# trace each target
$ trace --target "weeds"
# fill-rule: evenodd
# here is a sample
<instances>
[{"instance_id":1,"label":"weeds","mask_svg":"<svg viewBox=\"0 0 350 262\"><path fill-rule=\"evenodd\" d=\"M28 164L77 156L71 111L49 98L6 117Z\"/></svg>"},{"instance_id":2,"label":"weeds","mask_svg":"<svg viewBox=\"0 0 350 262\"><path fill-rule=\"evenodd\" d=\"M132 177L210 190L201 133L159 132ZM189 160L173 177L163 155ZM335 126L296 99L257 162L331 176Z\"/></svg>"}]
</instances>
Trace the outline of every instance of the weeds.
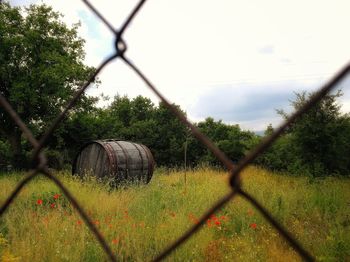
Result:
<instances>
[{"instance_id":1,"label":"weeds","mask_svg":"<svg viewBox=\"0 0 350 262\"><path fill-rule=\"evenodd\" d=\"M103 234L120 260L144 261L152 259L168 244L179 236L195 222L206 209L229 190L226 173L206 168L187 172L186 192L182 171L174 171L167 176L157 171L149 185L135 185L111 190L108 185L98 183L92 178L82 180L65 173L57 174L82 204L95 224ZM265 170L252 167L244 171L244 187L262 202L301 242L319 260L341 260L346 261L350 259L350 180L333 178L326 178L310 185L307 178L275 175ZM64 196L54 185L44 178L37 178L27 186L0 221L0 255L13 259L9 261L104 261L106 256L79 216ZM221 211L210 218L200 231L183 246L174 252L171 259L175 261L238 261L274 261L278 260L291 261L299 260L298 256L268 223L245 201L238 197ZM1 190L0 195L0 204L4 200L22 174L0 175Z\"/></svg>"}]
</instances>

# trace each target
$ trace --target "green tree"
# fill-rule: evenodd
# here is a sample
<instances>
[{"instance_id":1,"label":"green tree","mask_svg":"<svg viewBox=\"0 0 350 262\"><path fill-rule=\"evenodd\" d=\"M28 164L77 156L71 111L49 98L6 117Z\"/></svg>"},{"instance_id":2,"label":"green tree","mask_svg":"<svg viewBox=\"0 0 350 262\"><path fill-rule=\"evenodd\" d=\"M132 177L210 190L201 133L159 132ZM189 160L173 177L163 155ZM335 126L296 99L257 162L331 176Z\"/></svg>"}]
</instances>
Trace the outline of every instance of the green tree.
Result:
<instances>
[{"instance_id":1,"label":"green tree","mask_svg":"<svg viewBox=\"0 0 350 262\"><path fill-rule=\"evenodd\" d=\"M166 107L164 103L160 102L156 110L154 115L155 127L156 127L154 141L155 157L158 164L162 165L179 166L183 164L183 159L184 153L183 146L186 139L187 132L185 127L170 110ZM179 106L175 105L179 110L181 110Z\"/></svg>"},{"instance_id":2,"label":"green tree","mask_svg":"<svg viewBox=\"0 0 350 262\"><path fill-rule=\"evenodd\" d=\"M318 103L296 121L287 132L290 137L289 150L297 157L294 163L294 173L305 173L314 176L321 176L339 173L337 174L349 175L350 167L350 118L348 114L341 113L341 106L337 103L336 99L343 95L340 90L335 94L331 94L327 95ZM295 110L300 109L313 95L312 93L308 94L304 92L302 93L297 93L295 100L291 102ZM284 111L278 111L282 116L286 118L289 116Z\"/></svg>"},{"instance_id":3,"label":"green tree","mask_svg":"<svg viewBox=\"0 0 350 262\"><path fill-rule=\"evenodd\" d=\"M131 122L132 115L131 106L132 108L131 101L127 96L122 96L118 95L114 97L114 99L109 107L110 114L112 115L114 119L116 119L121 122L124 127L129 127Z\"/></svg>"},{"instance_id":4,"label":"green tree","mask_svg":"<svg viewBox=\"0 0 350 262\"><path fill-rule=\"evenodd\" d=\"M23 9L16 7L12 7L7 3L0 3L0 93L4 95L25 123L30 126L35 126L39 135L43 130L59 112L73 93L86 80L94 69L83 64L84 54L83 48L84 40L77 36L78 23L69 29L60 19L61 15L45 5L32 5L28 8ZM0 108L0 131L10 144L16 166L21 165L22 151L21 132L2 108ZM74 110L78 111L86 104L92 104L94 100L83 95L79 105Z\"/></svg>"},{"instance_id":5,"label":"green tree","mask_svg":"<svg viewBox=\"0 0 350 262\"><path fill-rule=\"evenodd\" d=\"M114 129L114 137L137 142L142 143L149 147L153 154L158 165L165 165L172 166L181 165L183 161L183 146L186 136L186 128L167 108L162 102L156 107L149 98L138 96L132 99L125 96L116 95L110 106L106 109L112 122L119 123L116 129Z\"/></svg>"},{"instance_id":6,"label":"green tree","mask_svg":"<svg viewBox=\"0 0 350 262\"><path fill-rule=\"evenodd\" d=\"M298 166L297 162L298 159L295 153L294 146L291 139L292 135L290 134L285 134L279 138L266 150L256 159L255 163L271 170L276 171L281 171L294 172L296 167ZM265 136L270 135L273 130L272 126L270 124L265 131Z\"/></svg>"},{"instance_id":7,"label":"green tree","mask_svg":"<svg viewBox=\"0 0 350 262\"><path fill-rule=\"evenodd\" d=\"M139 95L140 96L135 97L131 102L131 123L135 123L141 121L143 121L149 119L153 117L155 112L155 106L151 100L149 98L143 97Z\"/></svg>"},{"instance_id":8,"label":"green tree","mask_svg":"<svg viewBox=\"0 0 350 262\"><path fill-rule=\"evenodd\" d=\"M198 128L214 142L233 162L236 162L243 157L245 153L249 148L250 142L253 138L253 133L246 131L242 131L238 125L229 125L222 122L221 120L217 121L210 117L197 124ZM194 138L189 138L188 153L189 163L193 164L197 164L203 162L214 165L219 165L221 164L215 156L204 146L198 141Z\"/></svg>"},{"instance_id":9,"label":"green tree","mask_svg":"<svg viewBox=\"0 0 350 262\"><path fill-rule=\"evenodd\" d=\"M87 142L92 140L118 138L118 134L114 131L122 128L122 124L117 119L113 119L109 113L107 109L101 108L94 108L88 111L77 112L72 115L64 124L60 126L60 133L58 137L63 140L61 144L57 144L52 147L61 152L66 152L67 158L66 160L70 160L74 158L80 148Z\"/></svg>"}]
</instances>

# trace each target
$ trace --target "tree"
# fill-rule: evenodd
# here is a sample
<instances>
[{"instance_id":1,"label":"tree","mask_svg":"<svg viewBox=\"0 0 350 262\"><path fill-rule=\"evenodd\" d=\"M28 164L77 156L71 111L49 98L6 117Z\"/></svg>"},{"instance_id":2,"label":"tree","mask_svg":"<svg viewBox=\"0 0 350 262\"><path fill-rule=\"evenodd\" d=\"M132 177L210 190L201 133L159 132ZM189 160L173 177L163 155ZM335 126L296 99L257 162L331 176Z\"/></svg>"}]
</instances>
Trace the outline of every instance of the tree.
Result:
<instances>
[{"instance_id":1,"label":"tree","mask_svg":"<svg viewBox=\"0 0 350 262\"><path fill-rule=\"evenodd\" d=\"M221 120L217 121L210 117L209 117L202 121L197 124L198 128L216 144L233 162L236 162L243 157L245 153L249 147L250 142L253 138L253 132L242 131L238 125L229 125L222 122ZM203 145L193 137L190 137L189 141L188 150L188 155L189 163L196 164L202 162L214 165L221 165L220 161Z\"/></svg>"},{"instance_id":2,"label":"tree","mask_svg":"<svg viewBox=\"0 0 350 262\"><path fill-rule=\"evenodd\" d=\"M264 166L264 167L274 171L281 171L292 172L296 171L297 163L297 157L295 153L294 146L291 140L291 134L285 134L280 137L266 150L261 154L258 157L255 161L256 164ZM273 130L272 126L270 124L265 131L265 137L271 134Z\"/></svg>"},{"instance_id":3,"label":"tree","mask_svg":"<svg viewBox=\"0 0 350 262\"><path fill-rule=\"evenodd\" d=\"M109 107L110 114L116 119L121 122L124 127L129 127L130 125L131 120L132 116L131 117L132 112L131 111L131 103L130 99L126 96L122 97L118 95L114 97L114 99Z\"/></svg>"},{"instance_id":4,"label":"tree","mask_svg":"<svg viewBox=\"0 0 350 262\"><path fill-rule=\"evenodd\" d=\"M155 151L155 158L160 165L178 166L183 164L183 159L184 153L183 146L186 139L187 134L187 130L184 124L182 124L178 118L170 111L164 103L160 102L156 110L154 115L155 127L154 145ZM172 104L175 106L184 113L178 105Z\"/></svg>"},{"instance_id":5,"label":"tree","mask_svg":"<svg viewBox=\"0 0 350 262\"><path fill-rule=\"evenodd\" d=\"M83 64L84 54L83 50L84 40L77 36L78 23L69 29L60 19L61 15L45 5L32 5L28 8L23 9L11 6L7 3L0 3L0 92L10 103L19 115L25 124L36 127L38 136L60 111L75 90L77 90L88 77L94 69ZM0 132L10 144L13 155L13 160L17 167L22 164L22 146L21 141L22 133L4 110L0 106ZM82 109L84 104L91 104L95 100L83 95L79 105L74 110Z\"/></svg>"},{"instance_id":6,"label":"tree","mask_svg":"<svg viewBox=\"0 0 350 262\"><path fill-rule=\"evenodd\" d=\"M294 172L308 174L314 176L323 176L338 173L338 174L349 175L350 167L350 116L347 114L342 114L340 105L335 100L343 94L339 91L335 94L331 94L327 95L318 103L296 121L287 132L290 137L289 149L297 157L294 164ZM305 92L296 94L296 99L291 103L295 110L300 109L313 95L312 93L308 94ZM284 111L278 111L282 116L286 118L289 116Z\"/></svg>"}]
</instances>

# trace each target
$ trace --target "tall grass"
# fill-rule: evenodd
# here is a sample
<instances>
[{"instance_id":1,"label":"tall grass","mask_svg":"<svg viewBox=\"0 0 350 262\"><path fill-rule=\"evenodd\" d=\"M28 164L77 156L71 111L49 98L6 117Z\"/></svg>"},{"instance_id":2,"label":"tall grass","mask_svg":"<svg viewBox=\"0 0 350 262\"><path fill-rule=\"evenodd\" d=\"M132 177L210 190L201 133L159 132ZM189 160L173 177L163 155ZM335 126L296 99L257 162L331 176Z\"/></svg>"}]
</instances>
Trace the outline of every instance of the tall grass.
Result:
<instances>
[{"instance_id":1,"label":"tall grass","mask_svg":"<svg viewBox=\"0 0 350 262\"><path fill-rule=\"evenodd\" d=\"M135 186L114 190L91 179L83 181L72 177L67 173L56 173L85 208L112 247L118 259L122 261L144 261L151 260L165 247L189 228L206 209L229 190L225 173L208 169L187 171L187 185L184 184L184 172L175 171L166 176L162 170L157 170L149 185ZM293 233L307 249L321 261L350 261L350 179L330 178L312 181L304 177L295 177L274 174L262 169L250 167L243 174L244 187L271 211L273 215ZM10 261L104 261L106 257L98 243L65 198L53 184L41 176L30 183L23 191L4 216L0 218L0 259ZM238 197L206 223L202 230L172 254L169 261L298 261L299 257L249 203ZM24 174L1 174L0 179L0 202L1 204Z\"/></svg>"}]
</instances>

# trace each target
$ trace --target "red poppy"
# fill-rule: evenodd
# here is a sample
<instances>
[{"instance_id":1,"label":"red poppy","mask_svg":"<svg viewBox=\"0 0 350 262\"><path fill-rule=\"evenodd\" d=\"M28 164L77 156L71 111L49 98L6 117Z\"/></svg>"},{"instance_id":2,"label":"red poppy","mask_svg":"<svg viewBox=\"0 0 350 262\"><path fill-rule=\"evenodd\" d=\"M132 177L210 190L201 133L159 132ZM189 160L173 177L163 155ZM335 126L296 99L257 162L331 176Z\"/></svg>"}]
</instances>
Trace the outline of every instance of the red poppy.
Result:
<instances>
[{"instance_id":1,"label":"red poppy","mask_svg":"<svg viewBox=\"0 0 350 262\"><path fill-rule=\"evenodd\" d=\"M54 208L55 207L55 203L53 203L49 205L51 206L49 207Z\"/></svg>"},{"instance_id":2,"label":"red poppy","mask_svg":"<svg viewBox=\"0 0 350 262\"><path fill-rule=\"evenodd\" d=\"M113 239L112 242L114 244L118 244L119 240L120 239Z\"/></svg>"},{"instance_id":3,"label":"red poppy","mask_svg":"<svg viewBox=\"0 0 350 262\"><path fill-rule=\"evenodd\" d=\"M62 195L60 194L56 194L52 197L55 199L57 199Z\"/></svg>"},{"instance_id":4,"label":"red poppy","mask_svg":"<svg viewBox=\"0 0 350 262\"><path fill-rule=\"evenodd\" d=\"M210 227L212 226L211 221L209 218L207 221L207 226Z\"/></svg>"},{"instance_id":5,"label":"red poppy","mask_svg":"<svg viewBox=\"0 0 350 262\"><path fill-rule=\"evenodd\" d=\"M80 221L79 219L77 222L77 225L81 225L82 223L81 219Z\"/></svg>"},{"instance_id":6,"label":"red poppy","mask_svg":"<svg viewBox=\"0 0 350 262\"><path fill-rule=\"evenodd\" d=\"M38 199L37 202L38 205L42 205L43 204L43 200L42 199Z\"/></svg>"},{"instance_id":7,"label":"red poppy","mask_svg":"<svg viewBox=\"0 0 350 262\"><path fill-rule=\"evenodd\" d=\"M215 220L215 221L219 219L215 216L215 214L213 214L212 216L211 214L211 219Z\"/></svg>"},{"instance_id":8,"label":"red poppy","mask_svg":"<svg viewBox=\"0 0 350 262\"><path fill-rule=\"evenodd\" d=\"M94 223L95 225L99 225L100 224L99 220L95 220Z\"/></svg>"},{"instance_id":9,"label":"red poppy","mask_svg":"<svg viewBox=\"0 0 350 262\"><path fill-rule=\"evenodd\" d=\"M256 223L251 223L250 226L250 228L255 229L256 229L257 225Z\"/></svg>"},{"instance_id":10,"label":"red poppy","mask_svg":"<svg viewBox=\"0 0 350 262\"><path fill-rule=\"evenodd\" d=\"M216 220L215 223L218 227L221 223L219 220Z\"/></svg>"}]
</instances>

